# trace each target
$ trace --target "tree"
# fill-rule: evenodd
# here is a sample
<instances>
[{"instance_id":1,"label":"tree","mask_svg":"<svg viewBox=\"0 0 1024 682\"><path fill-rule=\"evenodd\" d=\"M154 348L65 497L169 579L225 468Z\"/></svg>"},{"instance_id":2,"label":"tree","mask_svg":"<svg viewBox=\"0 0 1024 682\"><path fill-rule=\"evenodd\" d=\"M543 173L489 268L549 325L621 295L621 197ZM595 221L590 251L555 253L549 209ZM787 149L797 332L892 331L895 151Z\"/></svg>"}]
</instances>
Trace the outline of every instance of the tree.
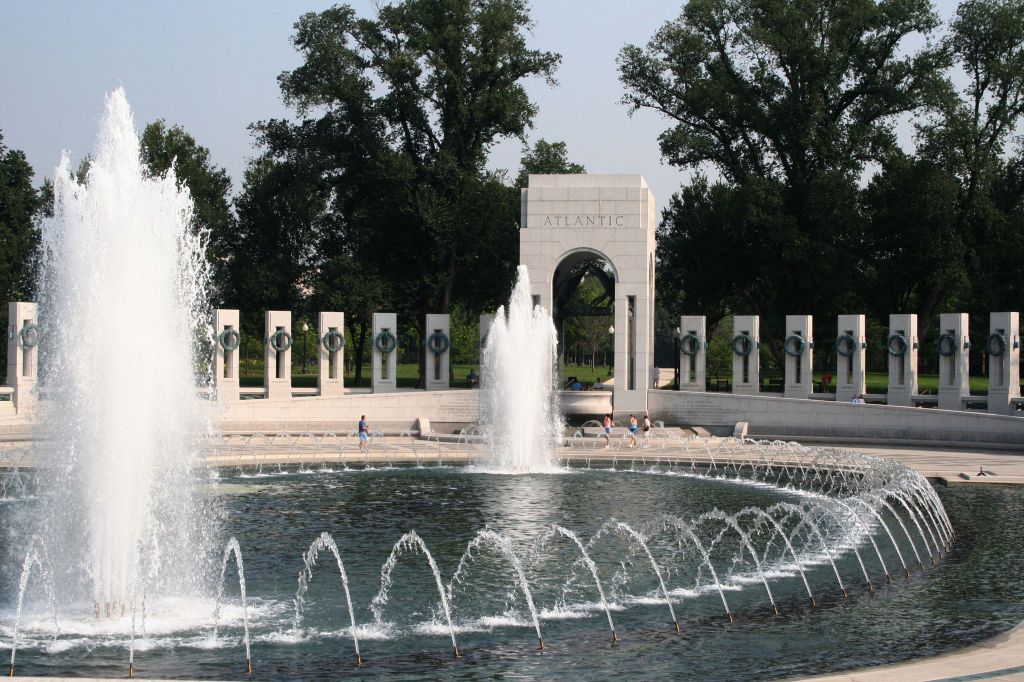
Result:
<instances>
[{"instance_id":1,"label":"tree","mask_svg":"<svg viewBox=\"0 0 1024 682\"><path fill-rule=\"evenodd\" d=\"M559 56L526 48L526 35L530 22L525 0L408 0L380 7L376 19L362 19L346 4L300 17L293 41L304 63L278 78L286 101L303 115L318 114L295 125L273 120L256 126L275 159L308 159L331 190L330 204L323 207L339 230L330 247L364 262L368 244L378 273L391 279L399 312L415 317L421 334L426 312L447 312L458 295L495 296L510 284L488 273L511 274L515 231L513 207L500 177L487 173L484 167L490 147L504 137L523 137L536 111L523 86L523 79L537 75L552 82ZM497 260L496 267L481 269L480 265Z\"/></svg>"},{"instance_id":2,"label":"tree","mask_svg":"<svg viewBox=\"0 0 1024 682\"><path fill-rule=\"evenodd\" d=\"M953 175L959 182L953 237L964 245L962 264L972 288L969 298L978 309L991 310L1016 305L1023 290L1009 274L1017 271L1023 252L1024 224L1021 220L1020 147L1014 136L1024 115L1024 0L968 0L960 4L950 27L949 48L968 82L960 94L950 85L931 109L931 117L919 126L920 155ZM947 279L935 282L922 306L923 318L930 319L955 291Z\"/></svg>"},{"instance_id":3,"label":"tree","mask_svg":"<svg viewBox=\"0 0 1024 682\"><path fill-rule=\"evenodd\" d=\"M548 142L542 138L536 142L532 148L524 146L522 154L521 167L515 183L517 189L526 188L529 174L580 174L586 172L584 166L569 160L567 146L564 141Z\"/></svg>"},{"instance_id":4,"label":"tree","mask_svg":"<svg viewBox=\"0 0 1024 682\"><path fill-rule=\"evenodd\" d=\"M40 236L37 220L46 207L47 190L38 191L32 184L33 170L22 151L7 148L0 131L0 246L0 327L6 328L8 311L7 302L31 299L35 292L37 255ZM7 343L0 351L0 365L6 370Z\"/></svg>"},{"instance_id":5,"label":"tree","mask_svg":"<svg viewBox=\"0 0 1024 682\"><path fill-rule=\"evenodd\" d=\"M235 201L238 217L237 228L225 237L224 250L217 255L222 260L223 286L220 298L224 305L239 308L243 316L243 325L256 334L262 325L262 312L271 309L298 309L310 277L314 235L321 217L325 191L317 176L303 167L261 156L252 161L246 171L242 191Z\"/></svg>"},{"instance_id":6,"label":"tree","mask_svg":"<svg viewBox=\"0 0 1024 682\"><path fill-rule=\"evenodd\" d=\"M901 41L915 32L929 36L939 23L927 0L689 0L679 18L664 25L645 48L627 44L619 54L620 77L627 90L624 101L631 111L652 108L674 124L659 137L662 152L668 162L688 169L714 169L722 179L714 184L700 179L666 210L660 243L676 245L661 254L661 271L685 273L684 287L696 286L701 292L685 296L715 310L731 305L762 315L768 326L779 325L786 312L835 314L856 285L864 226L858 215L857 183L867 161L884 161L897 152L892 126L895 116L921 108L941 86L941 69L949 62L945 48L928 44L912 54L901 54ZM698 218L698 225L689 228L686 217ZM768 328L768 339L780 336Z\"/></svg>"},{"instance_id":7,"label":"tree","mask_svg":"<svg viewBox=\"0 0 1024 682\"><path fill-rule=\"evenodd\" d=\"M0 298L5 301L22 300L33 297L35 287L33 263L39 240L37 216L44 205L42 195L32 184L34 172L22 151L7 148L0 131L0 243L3 247L0 251Z\"/></svg>"},{"instance_id":8,"label":"tree","mask_svg":"<svg viewBox=\"0 0 1024 682\"><path fill-rule=\"evenodd\" d=\"M210 152L181 127L177 125L168 127L165 121L161 119L147 125L143 131L140 142L140 152L143 163L152 175L165 175L172 167L180 185L187 186L193 201L195 228L208 231L209 237L207 255L213 267L215 283L222 287L225 283L224 259L236 225L230 207L231 181L225 169L216 167L212 162Z\"/></svg>"}]
</instances>

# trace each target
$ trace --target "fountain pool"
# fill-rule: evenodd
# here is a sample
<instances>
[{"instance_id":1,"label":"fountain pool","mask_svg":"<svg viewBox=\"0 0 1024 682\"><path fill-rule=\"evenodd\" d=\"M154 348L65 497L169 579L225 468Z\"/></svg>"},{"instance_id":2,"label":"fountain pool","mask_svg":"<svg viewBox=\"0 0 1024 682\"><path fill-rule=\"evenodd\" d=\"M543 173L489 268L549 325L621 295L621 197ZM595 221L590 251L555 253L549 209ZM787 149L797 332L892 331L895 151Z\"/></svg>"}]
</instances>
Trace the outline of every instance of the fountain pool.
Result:
<instances>
[{"instance_id":1,"label":"fountain pool","mask_svg":"<svg viewBox=\"0 0 1024 682\"><path fill-rule=\"evenodd\" d=\"M828 520L825 507L840 511L808 476L811 492L777 487L723 470L694 477L688 464L627 470L602 468L507 477L452 467L254 472L226 470L204 490L226 508L225 532L237 536L245 568L247 610L243 612L233 560L228 562L216 636L213 596L149 603L146 624L134 644L135 673L144 677L245 678L244 616L248 620L255 678L310 679L341 675L396 675L416 679L504 674L601 679L620 673L634 678L759 679L857 667L957 648L1007 629L1024 618L1024 588L1016 578L1024 568L1024 540L988 534L990 526L1017 527L1024 521L1024 495L1008 489L939 489L958 534L952 548L932 565L925 551L931 544L923 501L930 487L918 499L920 534L907 512L881 511L897 542L866 512L845 527ZM125 675L130 644L128 618L95 620L86 606L58 605L56 637L41 580L30 580L17 660L19 674ZM324 543L307 573L302 553L326 531L343 561L352 602L350 614L335 558ZM779 615L775 614L756 565L721 519L736 515L757 553ZM722 516L697 525L695 535L710 553L714 575L693 541L671 519L692 523L716 507ZM771 511L791 541L797 562L772 524L756 520L752 507ZM594 564L609 612L577 545L553 526L575 533ZM11 498L0 507L0 516L31 512L37 500ZM17 571L5 571L4 604L14 605L17 595ZM421 547L430 550L451 615L450 630L436 581ZM536 623L507 548L517 557L538 617ZM825 544L793 511L813 509ZM9 643L13 634L13 607L0 617L0 635ZM392 553L397 540L412 529L424 544L405 541L403 551ZM356 668L352 618L364 667ZM305 589L297 615L295 600L301 572ZM627 532L624 525L642 535L650 554ZM11 560L24 552L8 544L3 553ZM388 588L382 597L382 573L391 563ZM867 591L861 561L875 589ZM896 547L912 572L906 578ZM463 658L452 658L453 636ZM893 577L887 584L880 559ZM923 560L918 567L910 539ZM538 626L546 647L538 650Z\"/></svg>"},{"instance_id":2,"label":"fountain pool","mask_svg":"<svg viewBox=\"0 0 1024 682\"><path fill-rule=\"evenodd\" d=\"M310 679L351 675L421 678L477 677L759 679L857 667L959 647L1012 626L1023 617L1024 539L989 532L1024 523L1024 506L1016 491L937 491L906 466L845 452L783 443L677 440L625 463L600 456L588 470L555 466L548 453L562 436L552 381L556 348L550 316L532 305L523 270L506 314L498 315L483 357L483 426L492 454L485 468L206 470L197 458L209 441L210 423L194 391L206 346L208 312L203 233L191 229L191 201L173 176L149 178L138 161L138 140L124 93L116 90L108 99L96 153L84 183L73 177L66 158L56 170L54 219L44 226L40 311L49 345L40 361L49 397L42 419L44 434L25 456L0 453L0 558L0 637L10 645L11 673L71 676ZM23 461L39 469L17 471Z\"/></svg>"}]
</instances>

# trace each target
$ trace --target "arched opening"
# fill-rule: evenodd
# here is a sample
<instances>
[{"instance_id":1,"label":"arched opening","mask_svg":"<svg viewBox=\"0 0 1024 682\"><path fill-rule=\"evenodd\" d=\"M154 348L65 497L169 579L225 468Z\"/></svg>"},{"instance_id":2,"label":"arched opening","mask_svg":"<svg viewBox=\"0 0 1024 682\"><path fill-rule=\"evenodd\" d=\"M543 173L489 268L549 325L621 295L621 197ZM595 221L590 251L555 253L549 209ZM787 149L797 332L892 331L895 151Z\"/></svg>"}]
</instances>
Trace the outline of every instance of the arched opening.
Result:
<instances>
[{"instance_id":1,"label":"arched opening","mask_svg":"<svg viewBox=\"0 0 1024 682\"><path fill-rule=\"evenodd\" d=\"M552 314L558 335L560 380L563 389L578 390L593 388L598 381L603 385L614 375L614 313L616 274L613 264L601 253L588 249L578 249L565 255L554 270L552 281Z\"/></svg>"}]
</instances>

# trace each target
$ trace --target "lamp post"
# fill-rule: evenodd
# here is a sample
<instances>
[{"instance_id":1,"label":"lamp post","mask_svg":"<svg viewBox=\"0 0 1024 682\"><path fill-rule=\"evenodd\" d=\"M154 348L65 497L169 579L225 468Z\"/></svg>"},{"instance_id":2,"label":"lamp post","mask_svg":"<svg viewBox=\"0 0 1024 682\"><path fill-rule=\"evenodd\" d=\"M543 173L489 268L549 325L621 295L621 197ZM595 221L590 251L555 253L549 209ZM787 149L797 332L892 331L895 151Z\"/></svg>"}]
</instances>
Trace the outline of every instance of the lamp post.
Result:
<instances>
[{"instance_id":1,"label":"lamp post","mask_svg":"<svg viewBox=\"0 0 1024 682\"><path fill-rule=\"evenodd\" d=\"M674 390L678 391L680 387L680 380L681 362L680 353L681 331L680 327L677 326L674 331L675 355L675 369Z\"/></svg>"},{"instance_id":2,"label":"lamp post","mask_svg":"<svg viewBox=\"0 0 1024 682\"><path fill-rule=\"evenodd\" d=\"M614 325L609 325L608 332L610 336L614 337L615 330ZM613 351L613 359L614 357L614 338L612 339ZM608 364L609 370L611 370L611 365L607 363L607 355L606 356L606 364Z\"/></svg>"},{"instance_id":3,"label":"lamp post","mask_svg":"<svg viewBox=\"0 0 1024 682\"><path fill-rule=\"evenodd\" d=\"M303 337L303 350L302 373L306 375L308 354L307 353L307 333L309 329L308 324L304 321L302 325Z\"/></svg>"}]
</instances>

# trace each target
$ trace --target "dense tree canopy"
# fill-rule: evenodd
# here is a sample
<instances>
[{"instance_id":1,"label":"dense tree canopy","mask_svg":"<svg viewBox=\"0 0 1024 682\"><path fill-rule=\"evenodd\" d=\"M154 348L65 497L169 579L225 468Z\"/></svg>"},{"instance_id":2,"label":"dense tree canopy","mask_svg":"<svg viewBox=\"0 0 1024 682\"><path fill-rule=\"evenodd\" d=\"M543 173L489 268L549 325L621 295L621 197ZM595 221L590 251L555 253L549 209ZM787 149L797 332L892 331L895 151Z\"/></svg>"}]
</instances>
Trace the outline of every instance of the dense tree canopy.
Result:
<instances>
[{"instance_id":1,"label":"dense tree canopy","mask_svg":"<svg viewBox=\"0 0 1024 682\"><path fill-rule=\"evenodd\" d=\"M997 285L1022 252L1019 150L1009 144L1024 112L1024 7L1022 0L967 0L961 4L944 38L930 0L688 0L678 18L665 24L645 47L626 45L618 59L630 111L652 108L672 124L659 138L667 162L699 172L668 204L659 234L659 294L716 319L730 311L761 313L763 333L771 343L781 337L780 326L786 313L810 313L827 318L839 313L866 309L877 319L902 311L921 313L921 329L930 330L936 314L952 303L980 313L1009 304L1010 287ZM917 149L901 149L893 130L900 114L918 121ZM949 81L953 64L968 75L968 86L959 94ZM916 35L917 48L905 39Z\"/></svg>"},{"instance_id":2,"label":"dense tree canopy","mask_svg":"<svg viewBox=\"0 0 1024 682\"><path fill-rule=\"evenodd\" d=\"M293 40L303 64L279 77L284 99L306 118L296 123L274 120L254 125L267 162L299 174L308 187L288 191L309 200L288 225L303 234L303 249L285 249L289 266L278 268L281 278L326 287L324 272L349 281L367 282L368 290L353 292L352 305L389 304L420 327L427 312L448 312L456 299L469 307L492 306L508 291L514 271L518 200L501 175L484 168L491 145L506 137L524 137L536 111L523 86L524 79L536 76L551 82L560 57L526 47L529 14L524 0L408 0L380 7L375 18L361 18L346 4L300 17ZM263 176L251 176L238 203L242 242L263 229L254 223L262 210L254 200ZM266 192L268 202L281 190Z\"/></svg>"},{"instance_id":3,"label":"dense tree canopy","mask_svg":"<svg viewBox=\"0 0 1024 682\"><path fill-rule=\"evenodd\" d=\"M179 183L188 187L194 206L193 217L197 228L209 232L208 256L214 267L215 282L223 286L224 268L220 257L228 251L228 244L234 229L234 219L230 206L231 181L225 170L214 165L209 150L200 144L179 125L168 126L164 120L158 120L146 126L142 133L140 143L142 161L152 175L164 175L172 168Z\"/></svg>"}]
</instances>

